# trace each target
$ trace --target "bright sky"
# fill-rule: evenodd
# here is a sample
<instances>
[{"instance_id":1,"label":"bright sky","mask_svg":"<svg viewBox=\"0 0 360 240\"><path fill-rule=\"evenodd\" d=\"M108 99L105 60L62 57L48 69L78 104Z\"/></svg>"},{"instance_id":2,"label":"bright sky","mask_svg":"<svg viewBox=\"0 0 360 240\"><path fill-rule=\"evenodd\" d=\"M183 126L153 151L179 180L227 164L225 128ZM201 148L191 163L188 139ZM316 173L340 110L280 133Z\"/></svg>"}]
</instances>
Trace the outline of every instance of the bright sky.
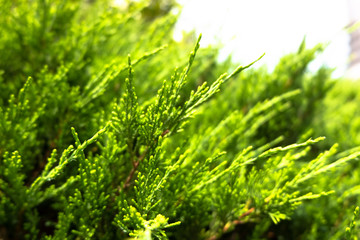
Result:
<instances>
[{"instance_id":1,"label":"bright sky","mask_svg":"<svg viewBox=\"0 0 360 240\"><path fill-rule=\"evenodd\" d=\"M311 47L321 42L330 42L330 44L322 55L310 66L314 70L323 64L335 68L334 77L338 77L344 74L348 60L349 48L348 44L349 38L343 28L349 23L348 10L348 2L344 0L230 0L178 0L180 4L184 6L174 35L175 39L181 39L181 31L190 31L194 28L197 33L203 33L201 45L205 46L211 44L222 43L221 58L232 53L234 59L242 64L250 63L264 53L266 54L259 64L266 64L271 69L284 54L296 51L305 35L307 46Z\"/></svg>"}]
</instances>

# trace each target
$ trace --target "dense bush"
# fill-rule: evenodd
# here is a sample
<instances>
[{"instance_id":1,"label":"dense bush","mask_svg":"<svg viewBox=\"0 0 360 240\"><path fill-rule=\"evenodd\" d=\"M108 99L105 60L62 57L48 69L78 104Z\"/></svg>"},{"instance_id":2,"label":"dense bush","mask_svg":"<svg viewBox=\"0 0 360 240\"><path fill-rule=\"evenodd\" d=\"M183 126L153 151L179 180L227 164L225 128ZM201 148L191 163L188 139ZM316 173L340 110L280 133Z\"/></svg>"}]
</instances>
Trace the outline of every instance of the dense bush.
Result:
<instances>
[{"instance_id":1,"label":"dense bush","mask_svg":"<svg viewBox=\"0 0 360 240\"><path fill-rule=\"evenodd\" d=\"M199 47L201 41L188 34L181 43L172 40L172 30L177 19L177 4L172 1L136 1L120 7L109 1L51 0L0 0L0 239L276 239L357 239L358 204L360 191L360 176L358 160L360 154L358 130L360 126L359 110L360 86L353 82L331 79L331 70L324 67L313 73L307 71L308 65L322 49L321 44L308 50L303 41L297 53L286 55L271 74L264 66L256 69L250 65L237 67L230 59L220 64L217 60L217 49Z\"/></svg>"}]
</instances>

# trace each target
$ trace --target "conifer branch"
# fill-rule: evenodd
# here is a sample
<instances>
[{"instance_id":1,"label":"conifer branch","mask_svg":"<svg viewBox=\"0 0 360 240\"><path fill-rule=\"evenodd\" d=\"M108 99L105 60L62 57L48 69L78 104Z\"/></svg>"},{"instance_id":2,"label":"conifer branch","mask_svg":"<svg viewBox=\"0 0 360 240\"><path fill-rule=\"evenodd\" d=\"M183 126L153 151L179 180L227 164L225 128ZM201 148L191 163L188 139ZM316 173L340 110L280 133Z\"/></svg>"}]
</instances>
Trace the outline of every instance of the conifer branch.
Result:
<instances>
[{"instance_id":1,"label":"conifer branch","mask_svg":"<svg viewBox=\"0 0 360 240\"><path fill-rule=\"evenodd\" d=\"M218 62L218 49L200 48L201 34L192 44L188 33L181 42L174 41L171 33L178 17L172 1L143 1L129 2L122 6L113 5L114 1L41 0L23 1L0 0L0 239L44 239L48 240L71 239L220 239L235 236L246 239L277 238L290 239L296 236L306 239L357 239L359 209L351 205L358 200L360 192L358 171L360 154L358 102L360 98L360 85L355 82L331 80L331 70L324 66L317 71L308 71L309 64L324 45L308 49L303 40L297 52L284 56L272 72L262 68L247 70L262 57L247 65L238 67L230 60ZM299 227L306 223L309 232Z\"/></svg>"}]
</instances>

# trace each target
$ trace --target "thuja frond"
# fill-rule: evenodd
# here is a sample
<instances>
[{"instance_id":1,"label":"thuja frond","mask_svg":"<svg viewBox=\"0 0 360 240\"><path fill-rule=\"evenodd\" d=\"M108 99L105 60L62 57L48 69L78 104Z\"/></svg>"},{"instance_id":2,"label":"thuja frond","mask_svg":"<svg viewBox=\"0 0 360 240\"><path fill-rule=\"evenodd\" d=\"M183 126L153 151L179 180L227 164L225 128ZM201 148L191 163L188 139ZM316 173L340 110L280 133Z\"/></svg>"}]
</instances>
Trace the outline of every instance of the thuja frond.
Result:
<instances>
[{"instance_id":1,"label":"thuja frond","mask_svg":"<svg viewBox=\"0 0 360 240\"><path fill-rule=\"evenodd\" d=\"M23 166L22 162L21 157L17 151L16 151L11 154L10 155L7 151L4 155L2 160L2 164L5 168L1 172L0 191L6 194L11 200L13 202L19 207L23 206L26 201L26 189L24 185L25 176L22 170ZM15 178L12 176L18 176Z\"/></svg>"},{"instance_id":2,"label":"thuja frond","mask_svg":"<svg viewBox=\"0 0 360 240\"><path fill-rule=\"evenodd\" d=\"M48 162L46 167L41 176L34 180L29 189L28 195L36 194L36 193L46 181L51 181L61 174L65 167L72 161L79 159L84 159L83 150L88 146L98 140L101 135L105 133L105 132L108 127L108 125L102 129L97 132L93 137L81 143L77 136L77 135L74 129L72 129L73 134L75 139L76 149L71 145L65 150L64 150L57 166L55 166L50 170L51 166L55 165L55 157L56 152L53 152L51 157Z\"/></svg>"},{"instance_id":3,"label":"thuja frond","mask_svg":"<svg viewBox=\"0 0 360 240\"><path fill-rule=\"evenodd\" d=\"M178 16L174 1L128 1L119 7L112 1L49 0L13 1L0 0L0 163L0 239L105 239L222 239L228 238L251 239L273 238L284 239L356 239L358 208L352 211L360 199L359 146L359 84L331 80L331 70L324 67L315 72L308 70L308 65L323 45L307 50L304 40L297 53L286 55L272 72L262 68L247 70L259 59L245 66L238 66L230 60L218 62L219 49L200 48L201 35L192 43L193 34L185 34L182 42L172 40L172 30Z\"/></svg>"},{"instance_id":4,"label":"thuja frond","mask_svg":"<svg viewBox=\"0 0 360 240\"><path fill-rule=\"evenodd\" d=\"M351 221L349 225L350 226L346 228L346 239L348 240L357 239L356 235L357 235L355 231L357 219L359 216L359 214L360 210L358 206L357 206L354 211L352 220Z\"/></svg>"},{"instance_id":5,"label":"thuja frond","mask_svg":"<svg viewBox=\"0 0 360 240\"><path fill-rule=\"evenodd\" d=\"M91 101L102 95L106 90L109 84L114 81L119 81L119 76L123 73L129 70L129 65L125 64L121 64L123 59L119 60L115 60L111 63L105 66L104 67L101 72L97 74L94 78L89 81L85 87L79 102L78 101L78 106L80 109L87 105ZM167 47L167 45L160 47L151 52L146 53L138 59L133 62L131 66L135 66L141 62L151 57Z\"/></svg>"},{"instance_id":6,"label":"thuja frond","mask_svg":"<svg viewBox=\"0 0 360 240\"><path fill-rule=\"evenodd\" d=\"M134 166L124 186L128 185L133 176L135 171L140 163L146 156L150 152L154 150L158 144L159 138L172 133L176 133L190 116L190 111L204 102L217 92L224 79L227 80L250 66L242 67L237 68L230 76L224 75L214 82L210 88L200 87L197 92L191 95L184 105L179 105L179 100L182 89L186 83L190 69L193 64L195 57L200 45L201 34L200 35L190 56L187 65L183 70L181 74L175 73L171 79L171 83L163 82L162 88L158 91L158 95L153 103L146 107L146 112L142 108L138 106L136 93L133 84L133 73L131 61L129 56L129 70L128 77L125 81L126 88L124 95L121 100L119 105L115 105L113 113L113 128L127 139L128 151L131 157ZM140 154L136 154L141 145L145 145L145 150ZM141 115L144 120L139 120Z\"/></svg>"},{"instance_id":7,"label":"thuja frond","mask_svg":"<svg viewBox=\"0 0 360 240\"><path fill-rule=\"evenodd\" d=\"M168 224L168 219L163 216L159 214L153 220L147 221L144 222L144 229L142 230L137 230L132 233L128 234L131 236L135 238L135 239L150 240L154 238L159 239L168 239L165 233L164 229L176 226L180 224L180 222L176 222L174 223Z\"/></svg>"},{"instance_id":8,"label":"thuja frond","mask_svg":"<svg viewBox=\"0 0 360 240\"><path fill-rule=\"evenodd\" d=\"M189 114L192 110L200 105L206 101L213 95L217 92L219 91L221 85L244 70L250 67L255 63L261 59L264 55L258 58L258 59L244 67L242 66L237 67L232 73L228 75L226 73L222 75L209 87L208 87L206 82L198 88L196 92L192 92L190 97L186 104L186 111L187 115L186 116L187 118L191 116L191 113L189 116Z\"/></svg>"}]
</instances>

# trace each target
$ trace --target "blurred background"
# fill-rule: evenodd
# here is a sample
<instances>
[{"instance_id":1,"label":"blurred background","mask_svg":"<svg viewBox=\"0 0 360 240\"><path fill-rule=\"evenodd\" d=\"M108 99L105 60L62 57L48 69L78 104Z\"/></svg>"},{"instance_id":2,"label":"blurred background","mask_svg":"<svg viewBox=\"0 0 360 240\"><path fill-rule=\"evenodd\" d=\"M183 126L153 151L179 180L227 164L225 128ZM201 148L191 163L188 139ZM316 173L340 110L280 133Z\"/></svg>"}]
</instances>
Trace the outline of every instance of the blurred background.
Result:
<instances>
[{"instance_id":1,"label":"blurred background","mask_svg":"<svg viewBox=\"0 0 360 240\"><path fill-rule=\"evenodd\" d=\"M194 31L198 34L203 33L202 46L211 45L221 46L220 59L232 54L233 60L245 64L251 62L264 53L267 53L260 63L266 64L271 71L282 56L297 50L304 37L308 47L312 47L319 43L327 43L328 45L325 51L309 66L310 70L315 70L324 65L335 69L333 73L334 78L345 76L354 79L360 78L360 34L357 22L360 18L360 0L275 0L271 1L265 0L254 0L250 1L240 0L178 0L183 7L174 35L175 40L181 40L183 31Z\"/></svg>"}]
</instances>

